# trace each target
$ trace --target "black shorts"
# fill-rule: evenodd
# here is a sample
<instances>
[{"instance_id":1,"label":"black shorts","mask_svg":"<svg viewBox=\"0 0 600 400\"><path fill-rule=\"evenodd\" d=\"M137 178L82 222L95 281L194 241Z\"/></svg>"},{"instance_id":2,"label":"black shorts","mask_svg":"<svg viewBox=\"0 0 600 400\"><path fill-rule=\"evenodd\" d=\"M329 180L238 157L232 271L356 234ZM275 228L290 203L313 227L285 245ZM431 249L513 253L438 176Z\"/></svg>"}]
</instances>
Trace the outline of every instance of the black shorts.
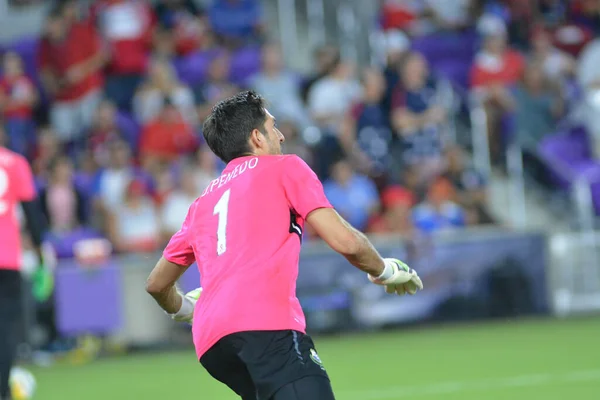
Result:
<instances>
[{"instance_id":1,"label":"black shorts","mask_svg":"<svg viewBox=\"0 0 600 400\"><path fill-rule=\"evenodd\" d=\"M245 400L334 400L329 378L309 336L292 330L283 331L249 331L236 333L223 337L201 357L200 361L204 368L216 379L225 384Z\"/></svg>"}]
</instances>

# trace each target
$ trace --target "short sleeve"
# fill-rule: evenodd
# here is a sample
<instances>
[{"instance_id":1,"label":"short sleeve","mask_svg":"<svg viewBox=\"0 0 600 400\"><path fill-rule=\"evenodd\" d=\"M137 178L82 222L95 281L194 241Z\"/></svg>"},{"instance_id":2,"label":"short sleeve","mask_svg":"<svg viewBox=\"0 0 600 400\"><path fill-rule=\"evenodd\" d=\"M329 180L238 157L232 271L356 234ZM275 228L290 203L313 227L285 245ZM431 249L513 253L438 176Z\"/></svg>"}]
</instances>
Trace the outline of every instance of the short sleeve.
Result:
<instances>
[{"instance_id":1,"label":"short sleeve","mask_svg":"<svg viewBox=\"0 0 600 400\"><path fill-rule=\"evenodd\" d=\"M189 266L195 262L195 256L192 248L187 239L190 222L190 216L193 204L188 213L180 230L174 234L163 252L163 255L166 260L172 263L183 266Z\"/></svg>"},{"instance_id":2,"label":"short sleeve","mask_svg":"<svg viewBox=\"0 0 600 400\"><path fill-rule=\"evenodd\" d=\"M35 183L31 169L27 161L23 158L19 158L15 170L16 179L15 180L15 189L16 197L18 201L31 201L35 199L36 195Z\"/></svg>"},{"instance_id":3,"label":"short sleeve","mask_svg":"<svg viewBox=\"0 0 600 400\"><path fill-rule=\"evenodd\" d=\"M282 170L282 182L289 205L301 218L306 219L307 215L314 210L320 208L332 208L324 192L322 184L314 172L302 159L297 156L290 156L285 158L285 164Z\"/></svg>"}]
</instances>

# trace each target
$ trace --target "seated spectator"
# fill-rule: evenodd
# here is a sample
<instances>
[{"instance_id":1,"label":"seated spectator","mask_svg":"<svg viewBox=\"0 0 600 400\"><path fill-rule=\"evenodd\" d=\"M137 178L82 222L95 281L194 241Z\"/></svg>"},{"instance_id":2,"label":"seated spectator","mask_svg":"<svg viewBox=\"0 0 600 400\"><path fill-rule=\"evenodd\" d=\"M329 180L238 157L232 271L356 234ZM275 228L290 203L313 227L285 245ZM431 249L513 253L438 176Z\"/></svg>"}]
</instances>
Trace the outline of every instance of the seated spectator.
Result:
<instances>
[{"instance_id":1,"label":"seated spectator","mask_svg":"<svg viewBox=\"0 0 600 400\"><path fill-rule=\"evenodd\" d=\"M154 11L157 17L159 23L164 32L172 32L172 38L177 55L184 56L206 46L208 42L209 30L208 21L203 9L200 8L194 0L161 0L154 6Z\"/></svg>"},{"instance_id":2,"label":"seated spectator","mask_svg":"<svg viewBox=\"0 0 600 400\"><path fill-rule=\"evenodd\" d=\"M367 177L356 173L351 166L346 160L342 159L332 164L331 178L324 182L324 192L334 208L353 226L360 230L365 230L369 220L378 209L379 205L379 198L375 184Z\"/></svg>"},{"instance_id":3,"label":"seated spectator","mask_svg":"<svg viewBox=\"0 0 600 400\"><path fill-rule=\"evenodd\" d=\"M133 102L133 108L134 114L138 122L142 124L146 124L156 119L162 111L164 107L166 99L178 109L185 121L194 125L197 121L194 104L194 97L193 92L179 81L172 66L166 60L154 60L150 66L148 80L141 85L134 97Z\"/></svg>"},{"instance_id":4,"label":"seated spectator","mask_svg":"<svg viewBox=\"0 0 600 400\"><path fill-rule=\"evenodd\" d=\"M545 135L553 132L557 121L563 114L563 104L562 97L554 90L545 75L541 65L537 64L530 64L525 71L522 81L516 88L514 92L514 112L516 119L516 140L522 147L535 150Z\"/></svg>"},{"instance_id":5,"label":"seated spectator","mask_svg":"<svg viewBox=\"0 0 600 400\"><path fill-rule=\"evenodd\" d=\"M236 85L229 81L230 71L230 57L227 53L222 52L211 61L208 71L206 81L194 89L194 95L197 106L197 114L199 119L203 121L207 118L215 104L220 101L237 93L239 89Z\"/></svg>"},{"instance_id":6,"label":"seated spectator","mask_svg":"<svg viewBox=\"0 0 600 400\"><path fill-rule=\"evenodd\" d=\"M390 30L383 33L382 42L382 46L385 52L384 59L384 74L386 82L386 89L384 98L382 100L382 105L383 109L388 116L388 124L390 124L389 117L392 107L392 99L394 90L397 86L400 79L401 66L406 55L410 53L410 39L404 32L396 30Z\"/></svg>"},{"instance_id":7,"label":"seated spectator","mask_svg":"<svg viewBox=\"0 0 600 400\"><path fill-rule=\"evenodd\" d=\"M50 166L50 175L47 186L39 192L40 201L43 212L48 222L53 233L68 233L80 226L85 224L87 219L85 199L82 193L75 187L73 177L73 165L69 158L63 156L53 160Z\"/></svg>"},{"instance_id":8,"label":"seated spectator","mask_svg":"<svg viewBox=\"0 0 600 400\"><path fill-rule=\"evenodd\" d=\"M353 68L347 63L338 60L336 65L330 71L326 76L316 82L311 88L308 94L308 106L311 116L315 123L330 134L337 135L339 132L339 128L350 110L353 103L358 100L360 93L360 86L353 76L354 72Z\"/></svg>"},{"instance_id":9,"label":"seated spectator","mask_svg":"<svg viewBox=\"0 0 600 400\"><path fill-rule=\"evenodd\" d=\"M443 165L444 126L448 123L448 112L439 95L439 82L429 75L428 67L424 57L417 53L412 53L406 57L401 72L401 79L393 97L392 123L400 141L401 162L415 167L419 172L421 181L428 181L442 171Z\"/></svg>"},{"instance_id":10,"label":"seated spectator","mask_svg":"<svg viewBox=\"0 0 600 400\"><path fill-rule=\"evenodd\" d=\"M165 201L176 188L176 173L173 169L166 165L157 169L152 176L152 196L154 204L159 208L163 205Z\"/></svg>"},{"instance_id":11,"label":"seated spectator","mask_svg":"<svg viewBox=\"0 0 600 400\"><path fill-rule=\"evenodd\" d=\"M110 211L108 222L108 236L116 251L121 252L145 252L156 251L161 244L159 219L155 208L146 185L142 180L134 179L127 185L123 202L119 204Z\"/></svg>"},{"instance_id":12,"label":"seated spectator","mask_svg":"<svg viewBox=\"0 0 600 400\"><path fill-rule=\"evenodd\" d=\"M376 176L386 173L391 166L392 160L390 149L393 137L388 118L381 104L385 91L385 79L382 73L375 69L369 69L363 72L362 79L363 88L361 101L353 106L349 114L343 121L340 139L347 155L349 155L359 169L366 174Z\"/></svg>"},{"instance_id":13,"label":"seated spectator","mask_svg":"<svg viewBox=\"0 0 600 400\"><path fill-rule=\"evenodd\" d=\"M195 158L190 168L194 170L194 175L196 178L196 187L202 191L215 179L219 176L219 172L217 169L217 158L208 146L204 145L197 150L196 153Z\"/></svg>"},{"instance_id":14,"label":"seated spectator","mask_svg":"<svg viewBox=\"0 0 600 400\"><path fill-rule=\"evenodd\" d=\"M149 3L143 0L101 0L93 3L91 10L92 19L97 22L99 32L104 40L109 50L109 60L106 71L107 76L105 89L107 97L115 103L119 109L129 110L133 96L137 87L141 82L147 67L149 53L152 43L152 35L154 24L154 17L152 9Z\"/></svg>"},{"instance_id":15,"label":"seated spectator","mask_svg":"<svg viewBox=\"0 0 600 400\"><path fill-rule=\"evenodd\" d=\"M99 165L106 165L108 161L108 152L107 145L117 140L124 140L123 135L117 124L117 110L113 102L106 100L101 103L96 111L93 124L86 139L87 144L86 146L91 152L94 158Z\"/></svg>"},{"instance_id":16,"label":"seated spectator","mask_svg":"<svg viewBox=\"0 0 600 400\"><path fill-rule=\"evenodd\" d=\"M42 179L47 178L48 170L49 172L51 162L62 153L62 147L56 134L50 126L39 127L37 133L37 145L34 152L32 167L35 176Z\"/></svg>"},{"instance_id":17,"label":"seated spectator","mask_svg":"<svg viewBox=\"0 0 600 400\"><path fill-rule=\"evenodd\" d=\"M296 154L305 161L308 165L312 165L314 161L314 158L310 149L302 139L302 138L298 131L298 126L290 121L282 120L281 122L277 122L278 128L285 138L285 142L283 144L283 149L285 154Z\"/></svg>"},{"instance_id":18,"label":"seated spectator","mask_svg":"<svg viewBox=\"0 0 600 400\"><path fill-rule=\"evenodd\" d=\"M50 111L50 119L52 126L61 142L66 143L79 139L92 122L94 113L102 98L103 75L101 70L104 66L106 57L102 49L101 40L95 30L87 23L72 22L68 24L64 17L62 8L58 7L50 15L46 23L45 35L39 46L39 62L40 76L46 93L52 101Z\"/></svg>"},{"instance_id":19,"label":"seated spectator","mask_svg":"<svg viewBox=\"0 0 600 400\"><path fill-rule=\"evenodd\" d=\"M262 68L261 72L251 78L248 85L263 96L269 103L269 108L271 113L281 119L293 121L301 127L305 127L309 124L307 112L304 109L300 95L300 82L297 76L284 68L284 61L280 46L272 43L263 46L262 51Z\"/></svg>"},{"instance_id":20,"label":"seated spectator","mask_svg":"<svg viewBox=\"0 0 600 400\"><path fill-rule=\"evenodd\" d=\"M308 94L315 83L326 76L336 67L339 62L340 56L340 52L338 48L331 45L324 45L317 48L314 52L312 65L315 70L311 72L302 84L301 94L303 102L307 103L308 99Z\"/></svg>"},{"instance_id":21,"label":"seated spectator","mask_svg":"<svg viewBox=\"0 0 600 400\"><path fill-rule=\"evenodd\" d=\"M570 20L579 26L589 29L597 36L600 34L600 3L596 0L573 0L570 5Z\"/></svg>"},{"instance_id":22,"label":"seated spectator","mask_svg":"<svg viewBox=\"0 0 600 400\"><path fill-rule=\"evenodd\" d=\"M471 85L475 94L483 103L487 116L488 133L492 160L496 162L501 159L502 154L500 130L502 117L508 112L512 110L513 105L509 91L510 87L516 84L521 77L524 67L523 57L517 52L507 47L506 36L506 28L501 20L493 17L482 17L480 24L480 30L483 35L483 48L476 56L471 71Z\"/></svg>"},{"instance_id":23,"label":"seated spectator","mask_svg":"<svg viewBox=\"0 0 600 400\"><path fill-rule=\"evenodd\" d=\"M156 119L148 123L143 127L140 138L140 156L142 164L146 170L151 171L161 164L172 161L182 154L192 152L196 149L198 141L190 125L184 120L176 106L167 98L163 102L163 109Z\"/></svg>"},{"instance_id":24,"label":"seated spectator","mask_svg":"<svg viewBox=\"0 0 600 400\"><path fill-rule=\"evenodd\" d=\"M3 76L0 80L0 115L3 120L6 133L8 137L8 147L12 150L30 159L35 143L35 127L32 118L33 113L38 97L37 90L30 78L25 75L22 61L19 55L12 52L7 52L3 58Z\"/></svg>"},{"instance_id":25,"label":"seated spectator","mask_svg":"<svg viewBox=\"0 0 600 400\"><path fill-rule=\"evenodd\" d=\"M459 146L453 146L448 149L446 154L448 165L444 177L452 184L456 191L456 202L466 209L466 220L469 225L488 224L494 224L495 220L488 211L488 206L486 189L487 187L485 179L479 172L467 164L465 153Z\"/></svg>"},{"instance_id":26,"label":"seated spectator","mask_svg":"<svg viewBox=\"0 0 600 400\"><path fill-rule=\"evenodd\" d=\"M109 161L105 167L99 171L96 177L94 188L94 204L95 214L102 214L109 210L114 208L123 202L126 189L131 180L139 174L134 166L130 148L125 142L117 141L108 145L108 157Z\"/></svg>"},{"instance_id":27,"label":"seated spectator","mask_svg":"<svg viewBox=\"0 0 600 400\"><path fill-rule=\"evenodd\" d=\"M412 232L411 209L415 201L414 195L408 190L400 186L390 186L382 192L381 198L383 210L382 214L376 216L369 222L368 231L372 233L395 233L404 235L408 235Z\"/></svg>"},{"instance_id":28,"label":"seated spectator","mask_svg":"<svg viewBox=\"0 0 600 400\"><path fill-rule=\"evenodd\" d=\"M412 212L412 219L414 227L423 233L433 233L448 230L465 226L466 222L466 218L464 210L457 204L452 201L455 195L454 189L451 183L447 180L443 178L439 178L430 187L427 194L426 200L415 207Z\"/></svg>"},{"instance_id":29,"label":"seated spectator","mask_svg":"<svg viewBox=\"0 0 600 400\"><path fill-rule=\"evenodd\" d=\"M532 52L531 57L534 62L538 63L542 66L544 73L550 80L558 81L562 81L575 75L576 61L572 56L556 48L553 44L551 34L544 29L540 28L535 30L531 38Z\"/></svg>"},{"instance_id":30,"label":"seated spectator","mask_svg":"<svg viewBox=\"0 0 600 400\"><path fill-rule=\"evenodd\" d=\"M178 188L171 192L166 198L162 206L161 213L161 220L163 235L167 240L180 229L184 221L190 206L200 195L202 190L197 185L197 181L193 168L185 167L180 177Z\"/></svg>"},{"instance_id":31,"label":"seated spectator","mask_svg":"<svg viewBox=\"0 0 600 400\"><path fill-rule=\"evenodd\" d=\"M600 157L600 68L597 67L600 65L600 39L595 39L585 47L579 59L577 70L577 80L583 92L584 98L581 109L581 119L590 133L593 139L596 157Z\"/></svg>"},{"instance_id":32,"label":"seated spectator","mask_svg":"<svg viewBox=\"0 0 600 400\"><path fill-rule=\"evenodd\" d=\"M261 2L258 0L213 0L208 9L208 14L210 25L215 33L225 44L233 46L252 40L258 40L263 36L262 11Z\"/></svg>"},{"instance_id":33,"label":"seated spectator","mask_svg":"<svg viewBox=\"0 0 600 400\"><path fill-rule=\"evenodd\" d=\"M418 25L418 21L424 10L424 5L422 1L416 0L384 0L381 9L381 22L383 29L387 30L392 29L397 29L403 31L412 31L415 26Z\"/></svg>"}]
</instances>

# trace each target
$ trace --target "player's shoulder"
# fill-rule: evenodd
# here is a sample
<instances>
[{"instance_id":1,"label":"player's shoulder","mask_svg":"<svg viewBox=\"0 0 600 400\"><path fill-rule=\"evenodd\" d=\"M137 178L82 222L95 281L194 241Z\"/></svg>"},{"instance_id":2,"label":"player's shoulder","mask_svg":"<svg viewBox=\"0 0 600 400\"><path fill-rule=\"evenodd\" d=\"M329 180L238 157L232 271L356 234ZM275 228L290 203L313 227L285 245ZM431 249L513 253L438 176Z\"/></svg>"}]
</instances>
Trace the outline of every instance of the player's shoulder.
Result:
<instances>
[{"instance_id":1,"label":"player's shoulder","mask_svg":"<svg viewBox=\"0 0 600 400\"><path fill-rule=\"evenodd\" d=\"M11 167L16 168L26 166L28 165L27 161L25 157L13 151L3 147L0 147L0 163L6 167Z\"/></svg>"},{"instance_id":2,"label":"player's shoulder","mask_svg":"<svg viewBox=\"0 0 600 400\"><path fill-rule=\"evenodd\" d=\"M306 168L311 169L308 165L302 158L295 154L288 154L284 155L280 155L276 156L274 161L282 167L294 169L295 168Z\"/></svg>"}]
</instances>

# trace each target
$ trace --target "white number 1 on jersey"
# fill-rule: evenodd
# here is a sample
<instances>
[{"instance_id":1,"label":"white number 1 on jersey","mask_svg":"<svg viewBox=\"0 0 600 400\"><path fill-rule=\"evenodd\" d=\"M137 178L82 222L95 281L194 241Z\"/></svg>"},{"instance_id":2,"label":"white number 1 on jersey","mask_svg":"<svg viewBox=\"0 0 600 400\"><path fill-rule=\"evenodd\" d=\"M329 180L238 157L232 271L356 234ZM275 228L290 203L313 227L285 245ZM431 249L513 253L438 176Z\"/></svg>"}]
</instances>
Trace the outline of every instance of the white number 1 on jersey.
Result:
<instances>
[{"instance_id":1,"label":"white number 1 on jersey","mask_svg":"<svg viewBox=\"0 0 600 400\"><path fill-rule=\"evenodd\" d=\"M226 252L226 232L228 213L228 205L230 197L230 188L223 193L223 194L219 200L216 204L213 211L213 215L218 215L217 240L217 254L220 256Z\"/></svg>"}]
</instances>

